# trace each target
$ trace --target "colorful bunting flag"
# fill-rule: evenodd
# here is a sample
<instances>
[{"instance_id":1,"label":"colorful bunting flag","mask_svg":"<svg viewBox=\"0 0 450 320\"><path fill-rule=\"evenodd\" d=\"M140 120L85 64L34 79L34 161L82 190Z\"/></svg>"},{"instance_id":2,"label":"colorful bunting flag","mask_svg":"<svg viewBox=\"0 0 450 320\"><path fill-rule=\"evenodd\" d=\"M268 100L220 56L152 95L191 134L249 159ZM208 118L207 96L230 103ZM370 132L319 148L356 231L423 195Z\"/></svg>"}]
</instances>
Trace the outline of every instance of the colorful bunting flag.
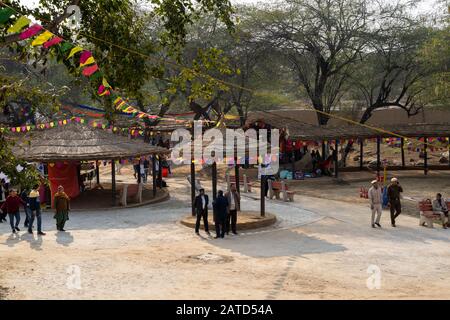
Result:
<instances>
[{"instance_id":1,"label":"colorful bunting flag","mask_svg":"<svg viewBox=\"0 0 450 320\"><path fill-rule=\"evenodd\" d=\"M10 27L7 31L9 33L16 33L20 32L23 28L27 27L31 22L31 20L24 16L21 16L14 24L14 25Z\"/></svg>"},{"instance_id":2,"label":"colorful bunting flag","mask_svg":"<svg viewBox=\"0 0 450 320\"><path fill-rule=\"evenodd\" d=\"M93 57L92 56L88 58L85 62L81 63L81 58L80 61L80 67L85 67L83 66L89 65L95 63L95 61Z\"/></svg>"},{"instance_id":3,"label":"colorful bunting flag","mask_svg":"<svg viewBox=\"0 0 450 320\"><path fill-rule=\"evenodd\" d=\"M45 43L44 43L43 47L46 49L48 49L48 48L57 44L63 41L63 39L59 37L54 37L54 38L50 40Z\"/></svg>"},{"instance_id":4,"label":"colorful bunting flag","mask_svg":"<svg viewBox=\"0 0 450 320\"><path fill-rule=\"evenodd\" d=\"M46 42L52 37L53 37L53 33L52 33L49 31L44 31L44 32L34 39L31 44L33 46L37 46L42 45Z\"/></svg>"},{"instance_id":5,"label":"colorful bunting flag","mask_svg":"<svg viewBox=\"0 0 450 320\"><path fill-rule=\"evenodd\" d=\"M13 9L9 8L5 8L0 10L0 24L5 24L15 12L14 11Z\"/></svg>"},{"instance_id":6,"label":"colorful bunting flag","mask_svg":"<svg viewBox=\"0 0 450 320\"><path fill-rule=\"evenodd\" d=\"M19 40L24 40L34 36L40 32L43 28L43 27L38 24L34 24L21 33L19 37L21 39Z\"/></svg>"},{"instance_id":7,"label":"colorful bunting flag","mask_svg":"<svg viewBox=\"0 0 450 320\"><path fill-rule=\"evenodd\" d=\"M98 65L96 64L93 65L88 67L87 66L84 70L83 68L82 74L87 77L88 77L98 70Z\"/></svg>"},{"instance_id":8,"label":"colorful bunting flag","mask_svg":"<svg viewBox=\"0 0 450 320\"><path fill-rule=\"evenodd\" d=\"M85 50L81 53L80 58L80 64L84 64L91 56L92 58L92 53L89 51Z\"/></svg>"},{"instance_id":9,"label":"colorful bunting flag","mask_svg":"<svg viewBox=\"0 0 450 320\"><path fill-rule=\"evenodd\" d=\"M69 56L65 59L67 60L74 56L77 53L81 51L83 51L83 49L81 47L77 46L73 48L72 47L70 54L69 52Z\"/></svg>"}]
</instances>

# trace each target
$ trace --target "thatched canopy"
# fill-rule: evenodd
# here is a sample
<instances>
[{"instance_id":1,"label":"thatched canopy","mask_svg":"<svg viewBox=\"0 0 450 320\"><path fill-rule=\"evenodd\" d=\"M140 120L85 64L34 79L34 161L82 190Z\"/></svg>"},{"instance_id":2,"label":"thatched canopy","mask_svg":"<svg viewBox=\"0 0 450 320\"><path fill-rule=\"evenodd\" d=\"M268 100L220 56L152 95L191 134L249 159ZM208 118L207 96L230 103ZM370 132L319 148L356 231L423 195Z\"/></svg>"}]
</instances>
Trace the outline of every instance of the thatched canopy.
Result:
<instances>
[{"instance_id":1,"label":"thatched canopy","mask_svg":"<svg viewBox=\"0 0 450 320\"><path fill-rule=\"evenodd\" d=\"M287 128L291 137L306 140L324 140L347 139L361 138L368 139L378 137L396 137L392 133L402 136L414 138L415 137L450 137L450 123L441 123L431 124L417 123L394 125L368 125L374 128L350 124L335 126L322 126L306 123L292 115L284 114L281 115L276 112L265 112L263 113L254 113L249 116L249 122L261 121L261 120L275 128Z\"/></svg>"},{"instance_id":2,"label":"thatched canopy","mask_svg":"<svg viewBox=\"0 0 450 320\"><path fill-rule=\"evenodd\" d=\"M76 160L104 160L117 159L157 154L166 154L170 152L168 149L154 146L145 143L141 140L132 140L126 137L107 131L90 127L79 123L72 122L67 125L40 131L31 131L19 138L16 144L13 148L13 153L20 158L29 161L49 162L53 161Z\"/></svg>"}]
</instances>

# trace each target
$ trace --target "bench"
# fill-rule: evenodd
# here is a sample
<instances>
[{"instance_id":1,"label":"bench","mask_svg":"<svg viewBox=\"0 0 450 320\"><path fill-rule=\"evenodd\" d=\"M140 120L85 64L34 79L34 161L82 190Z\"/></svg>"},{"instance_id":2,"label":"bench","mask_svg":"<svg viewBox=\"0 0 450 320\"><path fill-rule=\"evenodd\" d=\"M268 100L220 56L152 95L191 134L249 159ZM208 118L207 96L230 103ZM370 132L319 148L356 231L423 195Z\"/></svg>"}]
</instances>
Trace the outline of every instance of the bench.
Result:
<instances>
[{"instance_id":1,"label":"bench","mask_svg":"<svg viewBox=\"0 0 450 320\"><path fill-rule=\"evenodd\" d=\"M418 205L419 207L420 212L420 216L419 225L421 226L425 226L425 223L429 228L433 228L433 223L435 220L439 220L443 223L445 223L446 222L441 220L441 214L433 211L432 204L431 200L427 199L425 200L419 201ZM447 203L448 206L450 203L448 202Z\"/></svg>"},{"instance_id":2,"label":"bench","mask_svg":"<svg viewBox=\"0 0 450 320\"><path fill-rule=\"evenodd\" d=\"M293 191L289 191L288 186L285 182L286 181L273 181L270 179L268 180L269 188L269 198L272 199L275 195L276 199L280 199L280 192L283 196L283 201L289 202L288 201L294 202L294 196L295 192Z\"/></svg>"},{"instance_id":3,"label":"bench","mask_svg":"<svg viewBox=\"0 0 450 320\"><path fill-rule=\"evenodd\" d=\"M252 192L252 190L251 190L253 185L250 181L250 180L245 173L242 177L239 177L239 184L242 185L243 185L243 192L245 193ZM232 176L228 174L226 175L227 185L227 189L230 190L230 186L231 184L235 184L235 176Z\"/></svg>"},{"instance_id":4,"label":"bench","mask_svg":"<svg viewBox=\"0 0 450 320\"><path fill-rule=\"evenodd\" d=\"M121 189L119 197L120 199L119 203L123 206L127 206L128 201L131 200L138 203L142 203L142 198L143 184L141 183L139 184L133 184L129 185L127 184L123 185L123 188Z\"/></svg>"}]
</instances>

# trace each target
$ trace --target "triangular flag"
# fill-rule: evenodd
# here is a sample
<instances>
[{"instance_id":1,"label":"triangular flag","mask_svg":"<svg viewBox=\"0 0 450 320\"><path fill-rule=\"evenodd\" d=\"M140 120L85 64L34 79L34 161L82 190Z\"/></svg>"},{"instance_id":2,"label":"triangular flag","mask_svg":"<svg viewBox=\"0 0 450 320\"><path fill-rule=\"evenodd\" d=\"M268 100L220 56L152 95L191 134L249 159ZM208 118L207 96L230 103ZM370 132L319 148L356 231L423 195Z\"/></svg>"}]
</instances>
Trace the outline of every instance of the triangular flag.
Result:
<instances>
[{"instance_id":1,"label":"triangular flag","mask_svg":"<svg viewBox=\"0 0 450 320\"><path fill-rule=\"evenodd\" d=\"M77 53L83 50L81 47L77 46L73 48L72 49L69 54L69 56L65 59L67 60L69 59Z\"/></svg>"},{"instance_id":2,"label":"triangular flag","mask_svg":"<svg viewBox=\"0 0 450 320\"><path fill-rule=\"evenodd\" d=\"M20 32L20 31L31 23L31 20L25 17L26 16L21 16L14 24L14 25L10 27L7 31L9 33L16 33Z\"/></svg>"},{"instance_id":3,"label":"triangular flag","mask_svg":"<svg viewBox=\"0 0 450 320\"><path fill-rule=\"evenodd\" d=\"M93 57L92 56L88 58L84 63L80 63L80 67L85 67L83 66L89 65L95 63L95 61Z\"/></svg>"},{"instance_id":4,"label":"triangular flag","mask_svg":"<svg viewBox=\"0 0 450 320\"><path fill-rule=\"evenodd\" d=\"M105 78L103 78L102 83L104 87L109 88L111 87Z\"/></svg>"},{"instance_id":5,"label":"triangular flag","mask_svg":"<svg viewBox=\"0 0 450 320\"><path fill-rule=\"evenodd\" d=\"M63 53L64 53L73 48L73 45L70 43L65 41L61 44L60 48Z\"/></svg>"},{"instance_id":6,"label":"triangular flag","mask_svg":"<svg viewBox=\"0 0 450 320\"><path fill-rule=\"evenodd\" d=\"M6 23L9 19L15 12L13 9L9 8L5 8L0 10L0 24L2 24Z\"/></svg>"},{"instance_id":7,"label":"triangular flag","mask_svg":"<svg viewBox=\"0 0 450 320\"><path fill-rule=\"evenodd\" d=\"M24 40L34 36L40 32L43 28L41 25L35 24L34 24L21 33L19 37L21 39L19 40Z\"/></svg>"},{"instance_id":8,"label":"triangular flag","mask_svg":"<svg viewBox=\"0 0 450 320\"><path fill-rule=\"evenodd\" d=\"M90 51L85 50L85 52L84 50L80 56L80 64L84 64L91 56L92 58L92 55Z\"/></svg>"},{"instance_id":9,"label":"triangular flag","mask_svg":"<svg viewBox=\"0 0 450 320\"><path fill-rule=\"evenodd\" d=\"M49 31L45 31L33 40L31 45L34 46L42 45L43 44L49 40L53 35L54 34Z\"/></svg>"},{"instance_id":10,"label":"triangular flag","mask_svg":"<svg viewBox=\"0 0 450 320\"><path fill-rule=\"evenodd\" d=\"M44 43L43 47L46 49L63 41L63 39L59 37L54 37L54 38L50 40L45 43Z\"/></svg>"},{"instance_id":11,"label":"triangular flag","mask_svg":"<svg viewBox=\"0 0 450 320\"><path fill-rule=\"evenodd\" d=\"M84 70L83 68L82 74L87 77L88 77L98 70L98 65L96 64L93 65L88 67L87 66Z\"/></svg>"}]
</instances>

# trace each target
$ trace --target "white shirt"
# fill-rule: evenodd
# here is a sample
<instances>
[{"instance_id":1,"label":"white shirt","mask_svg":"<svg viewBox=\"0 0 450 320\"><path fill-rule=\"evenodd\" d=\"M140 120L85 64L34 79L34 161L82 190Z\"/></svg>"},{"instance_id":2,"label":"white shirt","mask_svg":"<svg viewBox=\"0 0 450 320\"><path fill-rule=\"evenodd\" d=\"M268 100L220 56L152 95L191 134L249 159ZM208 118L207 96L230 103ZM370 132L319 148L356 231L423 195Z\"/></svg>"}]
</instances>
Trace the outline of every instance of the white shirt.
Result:
<instances>
[{"instance_id":1,"label":"white shirt","mask_svg":"<svg viewBox=\"0 0 450 320\"><path fill-rule=\"evenodd\" d=\"M234 196L234 195L231 191L230 196L230 200L229 207L230 205L230 210L235 210L236 208Z\"/></svg>"},{"instance_id":2,"label":"white shirt","mask_svg":"<svg viewBox=\"0 0 450 320\"><path fill-rule=\"evenodd\" d=\"M202 209L205 209L206 201L204 195L201 196L202 202Z\"/></svg>"},{"instance_id":3,"label":"white shirt","mask_svg":"<svg viewBox=\"0 0 450 320\"><path fill-rule=\"evenodd\" d=\"M373 186L369 189L368 193L368 197L371 205L377 205L382 204L382 192L380 187L379 186L376 190Z\"/></svg>"}]
</instances>

